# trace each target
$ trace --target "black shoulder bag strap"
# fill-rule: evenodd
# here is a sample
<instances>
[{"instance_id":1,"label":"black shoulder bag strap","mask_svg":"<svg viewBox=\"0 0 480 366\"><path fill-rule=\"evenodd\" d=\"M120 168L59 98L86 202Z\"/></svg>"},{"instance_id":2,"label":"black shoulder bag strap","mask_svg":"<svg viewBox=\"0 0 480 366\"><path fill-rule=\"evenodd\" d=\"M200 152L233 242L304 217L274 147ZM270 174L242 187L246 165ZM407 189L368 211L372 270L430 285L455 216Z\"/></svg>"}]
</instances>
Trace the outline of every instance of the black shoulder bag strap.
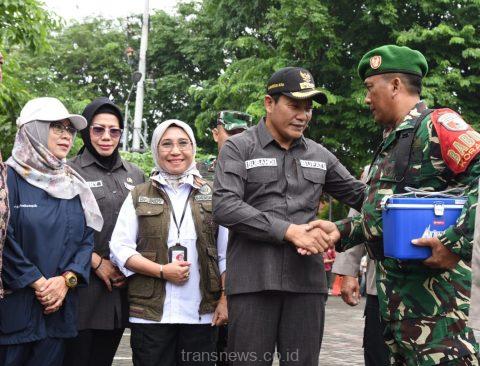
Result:
<instances>
[{"instance_id":1,"label":"black shoulder bag strap","mask_svg":"<svg viewBox=\"0 0 480 366\"><path fill-rule=\"evenodd\" d=\"M399 193L403 193L407 184L407 180L405 176L411 160L413 147L415 136L423 120L430 114L435 110L432 109L425 109L417 119L416 118L415 124L413 129L401 132L397 145L395 149L396 153L396 157L394 169L395 177L395 181L398 182L396 191ZM403 158L408 156L408 159Z\"/></svg>"}]
</instances>

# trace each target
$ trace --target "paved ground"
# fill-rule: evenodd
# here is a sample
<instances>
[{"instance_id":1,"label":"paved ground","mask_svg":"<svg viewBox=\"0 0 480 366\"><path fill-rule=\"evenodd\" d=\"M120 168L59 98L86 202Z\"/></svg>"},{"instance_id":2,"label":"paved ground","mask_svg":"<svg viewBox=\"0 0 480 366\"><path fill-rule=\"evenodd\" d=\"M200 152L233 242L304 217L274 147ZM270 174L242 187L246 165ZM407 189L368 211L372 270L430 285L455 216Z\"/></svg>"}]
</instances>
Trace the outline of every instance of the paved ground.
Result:
<instances>
[{"instance_id":1,"label":"paved ground","mask_svg":"<svg viewBox=\"0 0 480 366\"><path fill-rule=\"evenodd\" d=\"M363 330L363 313L364 301L354 308L345 305L339 297L334 297L330 296L326 310L326 322L321 354L320 355L320 366L363 366L362 338ZM130 331L126 330L113 364L115 366L132 366L130 344ZM273 364L278 366L278 363Z\"/></svg>"}]
</instances>

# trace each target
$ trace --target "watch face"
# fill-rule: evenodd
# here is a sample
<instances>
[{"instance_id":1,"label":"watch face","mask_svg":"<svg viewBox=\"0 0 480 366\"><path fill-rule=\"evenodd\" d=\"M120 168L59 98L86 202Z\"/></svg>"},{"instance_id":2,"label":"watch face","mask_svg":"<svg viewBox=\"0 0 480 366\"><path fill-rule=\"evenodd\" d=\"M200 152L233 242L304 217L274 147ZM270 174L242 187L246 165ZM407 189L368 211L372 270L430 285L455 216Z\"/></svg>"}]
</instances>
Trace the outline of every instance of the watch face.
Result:
<instances>
[{"instance_id":1,"label":"watch face","mask_svg":"<svg viewBox=\"0 0 480 366\"><path fill-rule=\"evenodd\" d=\"M72 275L70 276L68 276L67 281L69 286L76 286L77 284L77 280L76 276Z\"/></svg>"}]
</instances>

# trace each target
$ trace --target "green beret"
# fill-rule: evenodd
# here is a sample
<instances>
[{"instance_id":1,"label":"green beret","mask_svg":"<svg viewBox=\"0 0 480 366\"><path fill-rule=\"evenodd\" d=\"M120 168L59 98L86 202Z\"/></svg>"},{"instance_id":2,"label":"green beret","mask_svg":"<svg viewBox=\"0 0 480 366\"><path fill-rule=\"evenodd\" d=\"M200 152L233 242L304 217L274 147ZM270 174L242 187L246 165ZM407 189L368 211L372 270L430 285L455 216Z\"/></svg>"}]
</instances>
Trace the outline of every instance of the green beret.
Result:
<instances>
[{"instance_id":1,"label":"green beret","mask_svg":"<svg viewBox=\"0 0 480 366\"><path fill-rule=\"evenodd\" d=\"M405 46L385 45L367 52L360 61L358 67L358 73L361 79L364 80L368 77L373 75L389 73L401 73L412 74L424 77L428 71L428 65L426 60L422 53Z\"/></svg>"}]
</instances>

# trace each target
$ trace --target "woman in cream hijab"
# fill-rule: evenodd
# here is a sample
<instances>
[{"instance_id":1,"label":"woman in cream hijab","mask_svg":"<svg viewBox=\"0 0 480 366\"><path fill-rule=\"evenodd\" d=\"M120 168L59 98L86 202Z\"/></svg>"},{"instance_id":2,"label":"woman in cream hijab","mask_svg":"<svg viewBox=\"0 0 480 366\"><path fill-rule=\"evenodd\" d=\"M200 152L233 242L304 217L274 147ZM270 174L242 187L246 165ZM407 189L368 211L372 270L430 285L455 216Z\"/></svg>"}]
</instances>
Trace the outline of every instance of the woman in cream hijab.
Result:
<instances>
[{"instance_id":1,"label":"woman in cream hijab","mask_svg":"<svg viewBox=\"0 0 480 366\"><path fill-rule=\"evenodd\" d=\"M218 235L218 226L212 221L212 186L202 179L195 165L196 142L192 130L186 123L176 120L169 120L160 124L153 133L151 147L157 169L147 182L134 188L123 204L110 244L111 258L128 279L128 288L133 358L134 365L214 365L213 359L196 361L191 357L198 352L215 354L216 325L220 325L226 321L226 301L223 291L221 276L225 270L225 256L227 240L226 235Z\"/></svg>"},{"instance_id":2,"label":"woman in cream hijab","mask_svg":"<svg viewBox=\"0 0 480 366\"><path fill-rule=\"evenodd\" d=\"M77 285L86 285L89 277L91 252L93 247L93 229L100 231L103 221L92 193L82 178L66 165L66 157L72 146L76 132L86 126L86 120L81 116L70 114L59 100L52 98L38 98L28 102L22 110L17 122L18 129L11 158L6 163L8 167L8 187L11 212L3 256L2 280L5 287L5 297L0 302L0 365L62 365L65 338L76 336L76 311L77 301L74 289Z\"/></svg>"}]
</instances>

